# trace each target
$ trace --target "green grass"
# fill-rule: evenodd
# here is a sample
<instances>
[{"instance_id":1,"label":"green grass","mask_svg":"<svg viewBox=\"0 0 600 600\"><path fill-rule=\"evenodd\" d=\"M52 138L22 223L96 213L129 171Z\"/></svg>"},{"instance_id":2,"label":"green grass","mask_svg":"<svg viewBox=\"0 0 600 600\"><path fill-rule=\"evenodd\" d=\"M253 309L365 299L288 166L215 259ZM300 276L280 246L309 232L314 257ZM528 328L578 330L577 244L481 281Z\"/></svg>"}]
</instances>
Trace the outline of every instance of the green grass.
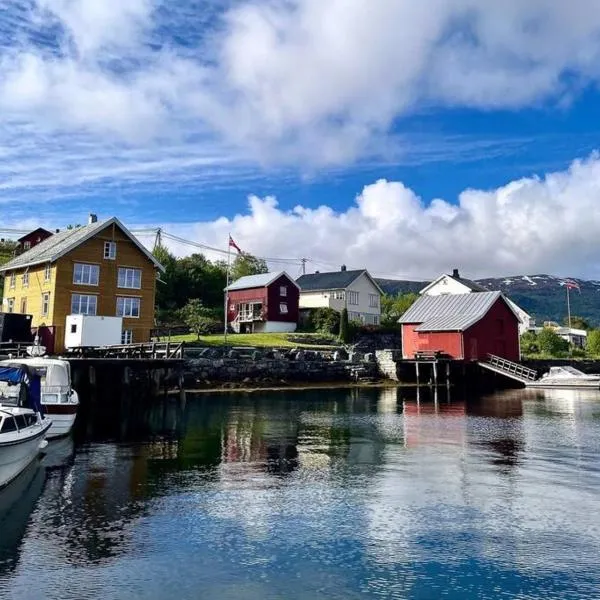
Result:
<instances>
[{"instance_id":1,"label":"green grass","mask_svg":"<svg viewBox=\"0 0 600 600\"><path fill-rule=\"evenodd\" d=\"M253 334L228 334L227 339L227 344L233 346L268 347L303 347L315 349L334 347L326 344L312 345L314 344L303 344L293 341L293 334L277 333L257 333ZM210 335L200 336L200 343L211 346L221 346L225 345L224 335L221 334L217 335ZM175 336L171 337L171 341L178 342L194 343L198 341L196 334L186 334L188 335ZM308 334L301 335L308 337ZM163 337L160 341L164 341Z\"/></svg>"}]
</instances>

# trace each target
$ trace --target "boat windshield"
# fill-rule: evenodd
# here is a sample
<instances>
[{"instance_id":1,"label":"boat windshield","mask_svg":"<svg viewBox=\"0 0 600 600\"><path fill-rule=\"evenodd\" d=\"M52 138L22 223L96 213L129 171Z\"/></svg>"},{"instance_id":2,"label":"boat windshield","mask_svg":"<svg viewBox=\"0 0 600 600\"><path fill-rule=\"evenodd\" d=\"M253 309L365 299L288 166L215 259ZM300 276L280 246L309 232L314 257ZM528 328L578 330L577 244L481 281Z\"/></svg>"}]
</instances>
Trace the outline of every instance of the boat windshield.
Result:
<instances>
[{"instance_id":1,"label":"boat windshield","mask_svg":"<svg viewBox=\"0 0 600 600\"><path fill-rule=\"evenodd\" d=\"M584 373L575 368L571 366L563 366L559 367L551 367L548 375L552 377L587 377Z\"/></svg>"}]
</instances>

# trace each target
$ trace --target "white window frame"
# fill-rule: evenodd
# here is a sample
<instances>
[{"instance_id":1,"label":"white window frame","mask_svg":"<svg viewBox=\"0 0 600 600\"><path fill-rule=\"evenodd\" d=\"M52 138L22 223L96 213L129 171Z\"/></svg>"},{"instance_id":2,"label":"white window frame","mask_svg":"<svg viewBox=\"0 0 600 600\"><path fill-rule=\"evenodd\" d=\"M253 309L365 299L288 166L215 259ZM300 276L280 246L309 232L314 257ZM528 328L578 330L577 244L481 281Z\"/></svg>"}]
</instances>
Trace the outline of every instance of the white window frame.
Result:
<instances>
[{"instance_id":1,"label":"white window frame","mask_svg":"<svg viewBox=\"0 0 600 600\"><path fill-rule=\"evenodd\" d=\"M123 289L141 289L142 275L142 269L131 267L119 267L117 275L117 287ZM139 285L135 285L135 274L139 272ZM131 276L131 285L128 285L128 277ZM121 283L121 275L122 271L124 279Z\"/></svg>"},{"instance_id":2,"label":"white window frame","mask_svg":"<svg viewBox=\"0 0 600 600\"><path fill-rule=\"evenodd\" d=\"M348 304L352 306L358 306L359 304L359 292L350 290L348 293Z\"/></svg>"},{"instance_id":3,"label":"white window frame","mask_svg":"<svg viewBox=\"0 0 600 600\"><path fill-rule=\"evenodd\" d=\"M76 285L99 287L100 271L100 266L96 264L84 263L75 263L73 269L73 284ZM78 267L81 267L81 275L82 281L76 281L76 276ZM92 280L92 274L95 272L97 276L95 284ZM87 272L87 278L85 276Z\"/></svg>"},{"instance_id":4,"label":"white window frame","mask_svg":"<svg viewBox=\"0 0 600 600\"><path fill-rule=\"evenodd\" d=\"M29 272L27 271L25 271L22 276L22 287L25 288L29 287Z\"/></svg>"},{"instance_id":5,"label":"white window frame","mask_svg":"<svg viewBox=\"0 0 600 600\"><path fill-rule=\"evenodd\" d=\"M97 312L97 304L98 300L96 295L82 294L71 294L71 314L77 314L89 316L96 316ZM74 310L74 304L75 298L78 298L78 306ZM85 311L82 311L82 308L85 303ZM89 310L93 307L93 311ZM85 302L82 300L85 299Z\"/></svg>"},{"instance_id":6,"label":"white window frame","mask_svg":"<svg viewBox=\"0 0 600 600\"><path fill-rule=\"evenodd\" d=\"M288 307L287 303L283 302L281 302L279 306L280 312L280 314L289 314Z\"/></svg>"},{"instance_id":7,"label":"white window frame","mask_svg":"<svg viewBox=\"0 0 600 600\"><path fill-rule=\"evenodd\" d=\"M41 312L41 316L47 317L49 315L50 301L50 292L43 292L42 295Z\"/></svg>"},{"instance_id":8,"label":"white window frame","mask_svg":"<svg viewBox=\"0 0 600 600\"><path fill-rule=\"evenodd\" d=\"M103 256L105 260L116 260L116 241L104 241L104 249Z\"/></svg>"},{"instance_id":9,"label":"white window frame","mask_svg":"<svg viewBox=\"0 0 600 600\"><path fill-rule=\"evenodd\" d=\"M334 291L332 295L333 299L340 300L344 300L345 298L345 292L343 291Z\"/></svg>"},{"instance_id":10,"label":"white window frame","mask_svg":"<svg viewBox=\"0 0 600 600\"><path fill-rule=\"evenodd\" d=\"M9 298L7 298L7 312L10 313L14 313L15 303L15 298L13 297Z\"/></svg>"},{"instance_id":11,"label":"white window frame","mask_svg":"<svg viewBox=\"0 0 600 600\"><path fill-rule=\"evenodd\" d=\"M133 342L133 330L131 329L123 329L122 331L121 344L124 345L132 344Z\"/></svg>"},{"instance_id":12,"label":"white window frame","mask_svg":"<svg viewBox=\"0 0 600 600\"><path fill-rule=\"evenodd\" d=\"M47 264L45 267L44 274L44 281L46 282L50 282L51 280L51 264Z\"/></svg>"},{"instance_id":13,"label":"white window frame","mask_svg":"<svg viewBox=\"0 0 600 600\"><path fill-rule=\"evenodd\" d=\"M139 319L141 312L141 297L121 297L116 298L116 316L127 318L132 318ZM137 315L133 314L135 305L137 305Z\"/></svg>"},{"instance_id":14,"label":"white window frame","mask_svg":"<svg viewBox=\"0 0 600 600\"><path fill-rule=\"evenodd\" d=\"M280 286L280 296L283 297L287 297L287 286Z\"/></svg>"},{"instance_id":15,"label":"white window frame","mask_svg":"<svg viewBox=\"0 0 600 600\"><path fill-rule=\"evenodd\" d=\"M16 272L15 274L14 272L10 274L9 283L9 288L11 289L15 289L16 287Z\"/></svg>"},{"instance_id":16,"label":"white window frame","mask_svg":"<svg viewBox=\"0 0 600 600\"><path fill-rule=\"evenodd\" d=\"M23 245L25 251L31 249L31 242L29 241L25 241Z\"/></svg>"},{"instance_id":17,"label":"white window frame","mask_svg":"<svg viewBox=\"0 0 600 600\"><path fill-rule=\"evenodd\" d=\"M378 308L379 306L379 295L377 294L369 294L369 307L374 308Z\"/></svg>"}]
</instances>

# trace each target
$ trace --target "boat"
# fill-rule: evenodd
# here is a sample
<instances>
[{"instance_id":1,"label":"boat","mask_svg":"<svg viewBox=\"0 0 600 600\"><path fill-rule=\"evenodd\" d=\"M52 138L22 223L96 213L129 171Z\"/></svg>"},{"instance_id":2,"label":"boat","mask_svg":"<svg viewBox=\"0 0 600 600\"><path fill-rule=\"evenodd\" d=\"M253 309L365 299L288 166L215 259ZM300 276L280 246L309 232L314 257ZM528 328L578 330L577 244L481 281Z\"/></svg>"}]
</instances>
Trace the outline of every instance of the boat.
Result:
<instances>
[{"instance_id":1,"label":"boat","mask_svg":"<svg viewBox=\"0 0 600 600\"><path fill-rule=\"evenodd\" d=\"M5 390L12 388L18 390L18 406L6 406L0 402L0 489L16 478L37 458L41 451L47 444L45 438L52 424L50 419L42 417L39 395L40 384L39 377L29 372L27 368L22 365L7 366L3 364L0 368L0 401L5 394Z\"/></svg>"},{"instance_id":2,"label":"boat","mask_svg":"<svg viewBox=\"0 0 600 600\"><path fill-rule=\"evenodd\" d=\"M595 374L593 375L586 374L571 366L556 366L549 369L540 379L526 383L526 386L530 388L541 388L574 389L585 388L600 389L600 375Z\"/></svg>"},{"instance_id":3,"label":"boat","mask_svg":"<svg viewBox=\"0 0 600 600\"><path fill-rule=\"evenodd\" d=\"M40 357L34 357L4 361L0 361L0 367L4 364L25 364L29 370L39 376L41 380L41 402L43 411L52 421L52 426L48 434L47 439L53 439L68 435L73 427L79 406L79 398L77 392L72 388L70 366L68 361L59 359Z\"/></svg>"}]
</instances>

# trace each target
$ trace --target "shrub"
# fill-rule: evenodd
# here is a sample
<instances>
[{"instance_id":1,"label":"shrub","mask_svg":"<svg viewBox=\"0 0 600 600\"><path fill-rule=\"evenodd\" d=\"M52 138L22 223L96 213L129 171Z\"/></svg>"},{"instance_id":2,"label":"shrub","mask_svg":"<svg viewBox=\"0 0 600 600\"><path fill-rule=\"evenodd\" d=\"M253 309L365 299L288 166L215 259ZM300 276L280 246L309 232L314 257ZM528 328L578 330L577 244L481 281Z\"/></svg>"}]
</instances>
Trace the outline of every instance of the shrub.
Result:
<instances>
[{"instance_id":1,"label":"shrub","mask_svg":"<svg viewBox=\"0 0 600 600\"><path fill-rule=\"evenodd\" d=\"M558 335L553 329L546 327L536 336L540 352L547 355L557 357L568 352L569 350L569 343Z\"/></svg>"},{"instance_id":2,"label":"shrub","mask_svg":"<svg viewBox=\"0 0 600 600\"><path fill-rule=\"evenodd\" d=\"M312 309L309 319L313 329L318 332L326 334L337 334L340 326L340 315L338 311L327 307Z\"/></svg>"}]
</instances>

